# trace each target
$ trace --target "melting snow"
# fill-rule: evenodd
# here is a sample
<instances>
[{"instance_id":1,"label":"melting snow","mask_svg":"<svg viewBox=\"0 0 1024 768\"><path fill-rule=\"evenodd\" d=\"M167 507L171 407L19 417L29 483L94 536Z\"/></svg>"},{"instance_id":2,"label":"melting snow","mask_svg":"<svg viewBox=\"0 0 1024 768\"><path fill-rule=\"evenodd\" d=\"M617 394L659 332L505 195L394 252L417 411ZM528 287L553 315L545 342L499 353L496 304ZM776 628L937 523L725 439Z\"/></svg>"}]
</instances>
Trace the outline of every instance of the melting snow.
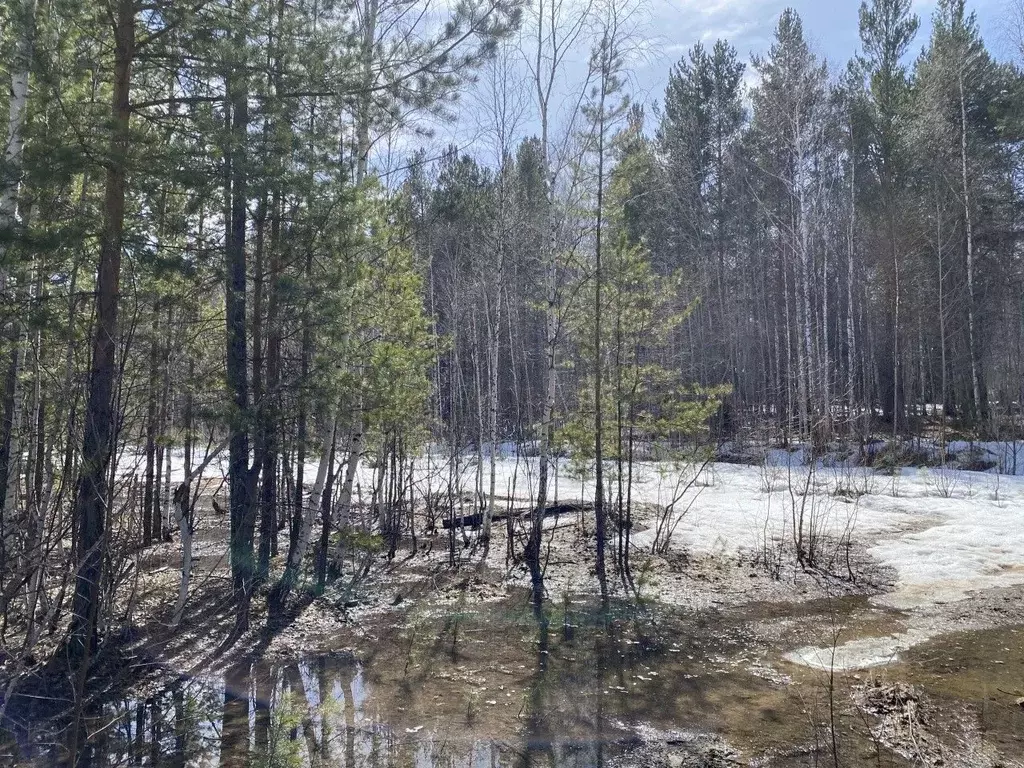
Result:
<instances>
[{"instance_id":1,"label":"melting snow","mask_svg":"<svg viewBox=\"0 0 1024 768\"><path fill-rule=\"evenodd\" d=\"M881 565L894 568L898 578L894 590L876 599L878 604L901 609L923 609L968 598L975 591L1024 583L1024 447L994 443L973 446L975 452L994 458L1001 469L1018 472L1018 476L947 469L904 469L893 477L851 466L803 466L801 452L772 451L765 465L712 464L680 497L680 469L666 464L642 463L635 468L634 501L666 505L675 502L673 541L693 551L729 554L760 549L764 541L790 537L794 508L813 518L820 531L839 538L851 533ZM927 630L912 630L901 635L852 641L837 648L837 666L868 666L887 662L902 650L933 635ZM521 506L535 494L537 460L504 455L497 459L497 496L512 495ZM445 490L453 473L447 461L435 455L418 462L415 473L421 492ZM592 499L593 481L573 479L564 465L559 468L552 500ZM475 492L477 459L463 457L457 472L462 493ZM793 659L814 665L831 658L832 648L795 650ZM360 467L357 492L368 498L375 470L365 465ZM141 472L141 455L126 453L118 464L125 475ZM654 529L634 534L634 545L645 549L653 543ZM227 467L226 456L208 466L207 475L220 477ZM181 453L175 451L173 479L182 478ZM489 487L489 459L483 459L484 487ZM950 450L968 451L966 444L950 446ZM315 463L309 464L307 476L315 476Z\"/></svg>"}]
</instances>

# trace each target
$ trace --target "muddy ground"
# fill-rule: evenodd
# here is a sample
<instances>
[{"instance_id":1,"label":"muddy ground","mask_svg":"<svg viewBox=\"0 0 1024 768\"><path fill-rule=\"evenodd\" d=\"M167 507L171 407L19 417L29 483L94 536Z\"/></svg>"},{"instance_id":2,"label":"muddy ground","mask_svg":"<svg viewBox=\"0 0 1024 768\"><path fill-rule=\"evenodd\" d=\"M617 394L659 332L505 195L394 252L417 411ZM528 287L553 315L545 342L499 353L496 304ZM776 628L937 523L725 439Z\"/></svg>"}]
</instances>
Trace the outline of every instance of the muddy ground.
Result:
<instances>
[{"instance_id":1,"label":"muddy ground","mask_svg":"<svg viewBox=\"0 0 1024 768\"><path fill-rule=\"evenodd\" d=\"M504 526L497 526L486 553L471 532L456 535L457 568L450 567L447 531L419 536L415 556L408 541L393 559L372 557L367 574L354 583L346 576L318 597L299 589L286 621L271 632L265 630L266 592L253 600L252 630L225 646L233 625L225 552L227 520L211 512L204 500L198 522L193 592L183 625L171 632L166 624L177 586L177 543L163 543L141 554L134 631L116 639L119 680L95 695L121 701L152 699L173 680L215 678L219 670L279 670L310 663L346 670L303 705L310 724L325 716L314 711L331 687L358 674L362 715L395 749L375 764L471 765L481 744L491 750L492 764L664 766L703 765L1024 766L1024 611L1024 587L991 590L914 615L872 601L892 586L894 575L880 568L855 544L827 569L802 568L788 557L780 570L766 567L755 554L730 551L697 555L675 547L664 555L633 549L631 583L613 577L610 609L601 609L593 569L593 546L583 515L548 521L544 542L547 595L543 623L530 606L526 568L509 558ZM890 636L927 621L934 635L883 664L862 670L794 662L794 650ZM425 746L452 745L444 759L423 763Z\"/></svg>"}]
</instances>

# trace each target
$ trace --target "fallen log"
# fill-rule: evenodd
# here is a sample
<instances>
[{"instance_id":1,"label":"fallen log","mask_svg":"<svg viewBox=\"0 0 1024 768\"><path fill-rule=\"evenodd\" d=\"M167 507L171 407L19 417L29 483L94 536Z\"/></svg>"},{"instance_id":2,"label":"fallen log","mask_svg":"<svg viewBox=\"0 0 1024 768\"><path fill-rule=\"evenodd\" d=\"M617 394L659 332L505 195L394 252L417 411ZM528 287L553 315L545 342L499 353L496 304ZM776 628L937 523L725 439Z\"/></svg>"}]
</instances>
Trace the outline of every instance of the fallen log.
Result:
<instances>
[{"instance_id":1,"label":"fallen log","mask_svg":"<svg viewBox=\"0 0 1024 768\"><path fill-rule=\"evenodd\" d=\"M593 503L574 501L550 505L544 509L543 518L594 510ZM474 529L478 529L483 525L484 513L481 512L441 521L443 529L450 530L453 526ZM495 512L492 518L492 523L506 520L510 517L516 519L528 516L533 512L533 508L518 508L512 510L511 514Z\"/></svg>"}]
</instances>

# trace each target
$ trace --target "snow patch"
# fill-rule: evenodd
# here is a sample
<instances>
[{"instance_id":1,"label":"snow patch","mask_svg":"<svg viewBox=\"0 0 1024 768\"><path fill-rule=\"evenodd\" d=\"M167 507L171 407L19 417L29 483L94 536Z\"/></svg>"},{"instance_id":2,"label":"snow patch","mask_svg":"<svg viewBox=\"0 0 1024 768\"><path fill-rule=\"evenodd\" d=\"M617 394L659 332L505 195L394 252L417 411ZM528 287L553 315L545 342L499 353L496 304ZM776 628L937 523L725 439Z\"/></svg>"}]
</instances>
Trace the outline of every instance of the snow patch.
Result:
<instances>
[{"instance_id":1,"label":"snow patch","mask_svg":"<svg viewBox=\"0 0 1024 768\"><path fill-rule=\"evenodd\" d=\"M897 661L900 653L933 637L935 632L925 629L912 629L907 632L880 637L861 638L831 646L804 646L788 653L783 657L789 662L825 671L848 671L886 665Z\"/></svg>"},{"instance_id":2,"label":"snow patch","mask_svg":"<svg viewBox=\"0 0 1024 768\"><path fill-rule=\"evenodd\" d=\"M1001 467L1018 475L972 472L947 467L939 469L901 469L891 476L844 464L803 466L804 451L772 451L763 466L718 463L708 466L692 484L695 467L646 462L635 465L634 503L674 506L670 524L674 546L695 552L727 555L758 552L765 542L790 540L795 506L814 516L818 532L835 540L848 536L867 545L868 554L898 574L894 590L875 599L878 605L916 611L918 624L937 605L968 599L974 592L1024 583L1024 443L950 443L949 452L984 454ZM489 459L479 464L475 456L461 456L457 468L444 456L429 454L415 464L415 481L420 493L446 494L452 484L455 498L471 496L477 488L477 471L484 472L482 488L489 488ZM499 508L511 496L514 507L528 504L536 489L538 459L515 455L514 446L502 445L496 463ZM841 645L840 668L886 663L902 650L931 636L928 629L913 628L902 635L854 641ZM552 479L549 501L594 499L593 480L572 477L563 462ZM355 501L369 502L375 469L362 461L356 477ZM127 450L119 457L119 475L128 476L141 472L145 455ZM653 528L633 534L634 547L650 551L656 534ZM226 470L226 453L206 467L206 476L221 478ZM183 477L183 455L172 450L172 483ZM815 666L821 650L801 649L793 655ZM311 461L306 476L315 475L316 461Z\"/></svg>"}]
</instances>

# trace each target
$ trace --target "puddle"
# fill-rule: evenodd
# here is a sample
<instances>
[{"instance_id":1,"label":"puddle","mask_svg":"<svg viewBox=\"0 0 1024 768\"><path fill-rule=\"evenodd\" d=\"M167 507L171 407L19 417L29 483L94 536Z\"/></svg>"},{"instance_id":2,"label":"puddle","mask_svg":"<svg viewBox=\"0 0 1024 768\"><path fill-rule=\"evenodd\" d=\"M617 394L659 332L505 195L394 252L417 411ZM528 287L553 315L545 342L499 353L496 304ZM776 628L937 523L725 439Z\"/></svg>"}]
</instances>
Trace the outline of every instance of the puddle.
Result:
<instances>
[{"instance_id":1,"label":"puddle","mask_svg":"<svg viewBox=\"0 0 1024 768\"><path fill-rule=\"evenodd\" d=\"M886 675L921 687L931 698L930 709L939 720L952 714L966 704L974 721L972 725L986 749L996 751L1005 765L1024 766L1024 709L1016 704L1017 699L1024 698L1024 624L987 630L952 633L935 638L908 651L902 663L886 670Z\"/></svg>"},{"instance_id":2,"label":"puddle","mask_svg":"<svg viewBox=\"0 0 1024 768\"><path fill-rule=\"evenodd\" d=\"M199 678L183 679L148 698L110 701L88 714L81 725L87 746L78 765L231 766L309 765L517 768L521 766L628 766L673 765L722 765L732 762L779 766L820 765L828 756L828 720L838 723L845 765L877 765L880 757L865 725L850 709L846 690L837 690L830 705L828 689L815 669L778 671L778 640L754 634L753 625L784 624L783 634L830 620L821 613L837 603L790 608L753 604L744 609L712 610L685 615L662 606L656 612L630 603L614 603L607 615L585 600L550 604L545 635L526 604L510 601L449 609L411 608L401 627L380 628L357 659L347 654L321 655L293 664L258 663ZM58 761L61 736L49 725L21 721L13 730L22 756L45 766ZM873 626L881 620L861 599L839 603L850 626ZM703 736L715 739L715 760L700 751ZM885 765L905 764L886 752ZM655 741L660 751L654 760L649 749Z\"/></svg>"},{"instance_id":3,"label":"puddle","mask_svg":"<svg viewBox=\"0 0 1024 768\"><path fill-rule=\"evenodd\" d=\"M627 735L601 726L604 722L597 717L587 739L560 732L556 738L538 733L514 740L477 736L472 717L449 718L443 702L430 717L417 707L400 707L392 698L376 694L366 667L344 656L322 656L299 664L282 666L254 665L219 676L179 681L148 699L111 702L86 716L81 726L89 741L79 758L77 766L217 766L226 767L314 765L382 767L387 766L516 766L530 763L530 754L550 756L553 765L588 766L629 749ZM50 732L29 726L18 734L22 759L38 765L58 765L62 755Z\"/></svg>"},{"instance_id":4,"label":"puddle","mask_svg":"<svg viewBox=\"0 0 1024 768\"><path fill-rule=\"evenodd\" d=\"M847 596L809 600L801 603L765 604L757 610L763 621L769 620L782 629L778 633L780 647L796 647L782 656L786 662L820 671L848 671L888 664L895 661L901 651L932 636L906 627L907 616L904 612L876 604L872 597L864 595Z\"/></svg>"},{"instance_id":5,"label":"puddle","mask_svg":"<svg viewBox=\"0 0 1024 768\"><path fill-rule=\"evenodd\" d=\"M842 639L842 633L838 636L836 644L821 646L814 645L797 648L783 656L787 661L823 671L829 670L848 671L884 666L895 662L907 649L932 637L932 633L922 630L913 630L906 632L881 636L869 636L847 641Z\"/></svg>"}]
</instances>

